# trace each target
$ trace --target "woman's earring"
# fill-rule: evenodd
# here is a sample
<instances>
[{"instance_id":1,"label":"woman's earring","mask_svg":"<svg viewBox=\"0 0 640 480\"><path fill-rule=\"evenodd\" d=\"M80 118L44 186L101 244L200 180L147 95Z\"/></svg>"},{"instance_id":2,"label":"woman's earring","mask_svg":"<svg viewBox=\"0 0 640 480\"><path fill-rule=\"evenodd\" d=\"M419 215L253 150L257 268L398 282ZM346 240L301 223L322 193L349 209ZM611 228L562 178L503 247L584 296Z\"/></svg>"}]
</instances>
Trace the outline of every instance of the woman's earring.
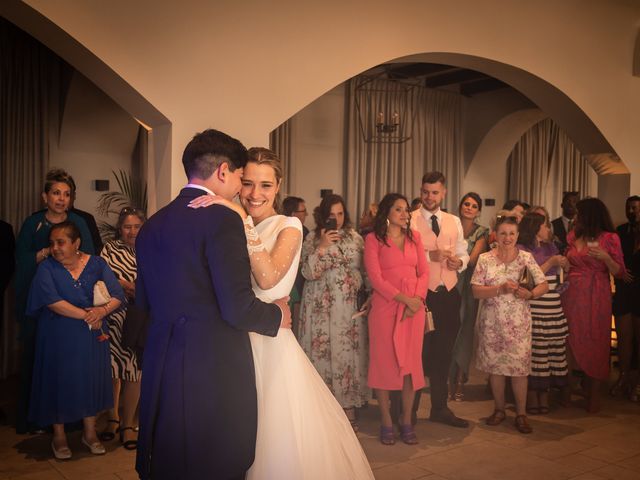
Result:
<instances>
[{"instance_id":1,"label":"woman's earring","mask_svg":"<svg viewBox=\"0 0 640 480\"><path fill-rule=\"evenodd\" d=\"M388 217L386 220L386 224L387 228L389 227L390 223Z\"/></svg>"}]
</instances>

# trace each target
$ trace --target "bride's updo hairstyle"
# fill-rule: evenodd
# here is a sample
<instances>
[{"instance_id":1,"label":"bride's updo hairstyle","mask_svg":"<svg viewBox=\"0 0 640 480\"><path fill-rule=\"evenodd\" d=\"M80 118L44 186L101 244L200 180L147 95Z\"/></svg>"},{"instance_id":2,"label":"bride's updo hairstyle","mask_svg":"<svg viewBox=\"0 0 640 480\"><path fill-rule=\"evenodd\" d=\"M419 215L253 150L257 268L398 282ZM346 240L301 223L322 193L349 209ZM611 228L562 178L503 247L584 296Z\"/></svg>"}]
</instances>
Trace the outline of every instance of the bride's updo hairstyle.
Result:
<instances>
[{"instance_id":1,"label":"bride's updo hairstyle","mask_svg":"<svg viewBox=\"0 0 640 480\"><path fill-rule=\"evenodd\" d=\"M248 150L248 157L249 155L248 163L255 163L258 165L268 165L273 169L278 188L280 187L283 175L282 163L278 156L273 151L263 147L253 147ZM281 213L281 205L280 192L279 188L275 198L273 207L277 213Z\"/></svg>"}]
</instances>

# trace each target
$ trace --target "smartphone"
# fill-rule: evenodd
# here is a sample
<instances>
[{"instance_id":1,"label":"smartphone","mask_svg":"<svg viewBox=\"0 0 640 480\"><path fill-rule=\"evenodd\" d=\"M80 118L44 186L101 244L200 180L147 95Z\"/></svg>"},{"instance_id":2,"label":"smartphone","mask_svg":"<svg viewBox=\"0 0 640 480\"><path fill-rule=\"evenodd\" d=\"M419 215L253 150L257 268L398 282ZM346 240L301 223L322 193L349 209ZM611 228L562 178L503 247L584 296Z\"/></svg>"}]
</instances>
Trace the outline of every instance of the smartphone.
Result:
<instances>
[{"instance_id":1,"label":"smartphone","mask_svg":"<svg viewBox=\"0 0 640 480\"><path fill-rule=\"evenodd\" d=\"M325 225L325 229L328 230L337 230L337 222L335 218L330 218L326 220Z\"/></svg>"}]
</instances>

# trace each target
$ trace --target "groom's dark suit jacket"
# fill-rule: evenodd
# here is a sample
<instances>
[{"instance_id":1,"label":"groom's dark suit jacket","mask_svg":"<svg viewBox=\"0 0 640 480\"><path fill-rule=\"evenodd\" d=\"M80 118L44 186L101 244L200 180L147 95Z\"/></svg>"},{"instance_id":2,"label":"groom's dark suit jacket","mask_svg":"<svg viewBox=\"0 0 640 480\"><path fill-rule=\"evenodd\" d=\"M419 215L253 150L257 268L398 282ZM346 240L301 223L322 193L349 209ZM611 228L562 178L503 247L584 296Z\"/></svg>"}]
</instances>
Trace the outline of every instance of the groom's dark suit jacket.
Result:
<instances>
[{"instance_id":1,"label":"groom's dark suit jacket","mask_svg":"<svg viewBox=\"0 0 640 480\"><path fill-rule=\"evenodd\" d=\"M255 377L251 347L247 330L273 336L277 334L281 319L280 307L257 300L250 284L250 267L242 221L237 214L222 206L194 209L186 207L190 200L204 194L203 190L185 187L174 201L151 217L142 227L136 242L137 269L136 305L150 311L151 319L144 355L140 409L140 428L136 468L142 479L223 479L239 475L250 467L254 459L257 415Z\"/></svg>"}]
</instances>

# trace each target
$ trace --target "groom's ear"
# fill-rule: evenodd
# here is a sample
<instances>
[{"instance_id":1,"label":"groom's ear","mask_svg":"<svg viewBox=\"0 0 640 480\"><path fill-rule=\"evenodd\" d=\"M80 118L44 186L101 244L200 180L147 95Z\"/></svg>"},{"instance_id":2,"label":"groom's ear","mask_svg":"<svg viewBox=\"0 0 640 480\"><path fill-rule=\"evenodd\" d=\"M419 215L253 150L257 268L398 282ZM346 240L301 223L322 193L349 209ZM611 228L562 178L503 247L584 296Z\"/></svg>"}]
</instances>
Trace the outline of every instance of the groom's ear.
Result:
<instances>
[{"instance_id":1,"label":"groom's ear","mask_svg":"<svg viewBox=\"0 0 640 480\"><path fill-rule=\"evenodd\" d=\"M218 181L222 182L226 182L226 177L229 173L229 167L227 162L222 162L217 168L214 172L214 176L216 177Z\"/></svg>"}]
</instances>

